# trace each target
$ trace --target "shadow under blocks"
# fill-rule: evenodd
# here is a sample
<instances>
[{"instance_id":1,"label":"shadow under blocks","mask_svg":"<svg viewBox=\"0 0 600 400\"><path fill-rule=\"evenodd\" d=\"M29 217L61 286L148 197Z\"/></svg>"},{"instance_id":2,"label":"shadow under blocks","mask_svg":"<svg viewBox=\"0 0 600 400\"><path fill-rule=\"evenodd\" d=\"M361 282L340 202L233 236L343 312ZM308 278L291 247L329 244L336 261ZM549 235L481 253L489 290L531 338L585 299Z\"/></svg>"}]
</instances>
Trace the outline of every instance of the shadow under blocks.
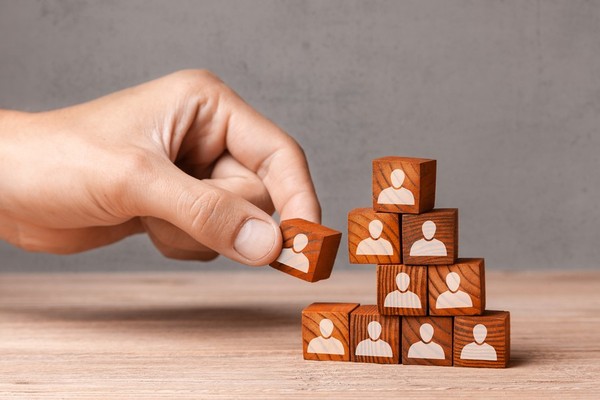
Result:
<instances>
[{"instance_id":1,"label":"shadow under blocks","mask_svg":"<svg viewBox=\"0 0 600 400\"><path fill-rule=\"evenodd\" d=\"M507 368L510 358L510 314L506 311L486 310L485 283L485 263L483 258L458 258L458 208L435 208L436 160L408 157L390 156L372 160L372 207L356 208L348 213L348 238L349 262L355 264L374 264L377 278L377 305L360 305L356 303L313 303L302 311L304 358L308 360L330 360L374 363L496 368Z\"/></svg>"}]
</instances>

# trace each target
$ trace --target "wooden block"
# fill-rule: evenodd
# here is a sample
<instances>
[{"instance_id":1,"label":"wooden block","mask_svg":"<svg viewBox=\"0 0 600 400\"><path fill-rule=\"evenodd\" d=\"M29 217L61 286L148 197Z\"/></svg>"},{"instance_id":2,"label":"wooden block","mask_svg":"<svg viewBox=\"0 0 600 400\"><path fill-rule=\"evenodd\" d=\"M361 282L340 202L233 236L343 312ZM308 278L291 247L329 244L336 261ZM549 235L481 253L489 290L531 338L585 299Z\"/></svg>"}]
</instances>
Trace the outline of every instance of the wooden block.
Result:
<instances>
[{"instance_id":1,"label":"wooden block","mask_svg":"<svg viewBox=\"0 0 600 400\"><path fill-rule=\"evenodd\" d=\"M404 316L427 315L427 267L419 266L393 265L377 265L377 299L379 312L384 315L402 315Z\"/></svg>"},{"instance_id":2,"label":"wooden block","mask_svg":"<svg viewBox=\"0 0 600 400\"><path fill-rule=\"evenodd\" d=\"M390 316L380 315L376 305L366 305L357 307L350 315L350 337L351 361L358 362L364 362L386 364L398 364L400 359L400 318L396 316Z\"/></svg>"},{"instance_id":3,"label":"wooden block","mask_svg":"<svg viewBox=\"0 0 600 400\"><path fill-rule=\"evenodd\" d=\"M510 358L510 316L509 312L503 311L487 311L481 316L457 316L454 320L454 358L456 366L472 367L506 368Z\"/></svg>"},{"instance_id":4,"label":"wooden block","mask_svg":"<svg viewBox=\"0 0 600 400\"><path fill-rule=\"evenodd\" d=\"M485 309L485 283L484 258L472 258L470 259L458 259L454 265L432 266L428 268L429 315L481 315Z\"/></svg>"},{"instance_id":5,"label":"wooden block","mask_svg":"<svg viewBox=\"0 0 600 400\"><path fill-rule=\"evenodd\" d=\"M436 160L416 158L390 156L373 160L372 186L373 192L373 208L377 211L399 213L419 214L433 209L435 201L436 175Z\"/></svg>"},{"instance_id":6,"label":"wooden block","mask_svg":"<svg viewBox=\"0 0 600 400\"><path fill-rule=\"evenodd\" d=\"M306 307L302 312L302 328L303 350L304 359L308 360L327 361L350 361L350 348L349 319L350 313L360 304L356 303L314 303Z\"/></svg>"},{"instance_id":7,"label":"wooden block","mask_svg":"<svg viewBox=\"0 0 600 400\"><path fill-rule=\"evenodd\" d=\"M423 317L406 317L402 319L402 363L410 365L424 365L451 366L453 355L452 347L453 337L453 317L437 317L425 316Z\"/></svg>"},{"instance_id":8,"label":"wooden block","mask_svg":"<svg viewBox=\"0 0 600 400\"><path fill-rule=\"evenodd\" d=\"M329 278L334 264L342 233L327 227L301 219L291 219L280 222L283 238L283 249L277 260L270 264L274 268L296 277L310 282L314 282Z\"/></svg>"},{"instance_id":9,"label":"wooden block","mask_svg":"<svg viewBox=\"0 0 600 400\"><path fill-rule=\"evenodd\" d=\"M348 239L349 261L354 264L400 264L402 249L400 245L401 241L399 215L388 213L379 213L370 208L358 208L349 212L348 217Z\"/></svg>"},{"instance_id":10,"label":"wooden block","mask_svg":"<svg viewBox=\"0 0 600 400\"><path fill-rule=\"evenodd\" d=\"M408 265L445 265L454 264L458 255L458 209L455 208L451 209L436 209L432 211L418 215L402 215L402 228L403 262Z\"/></svg>"}]
</instances>

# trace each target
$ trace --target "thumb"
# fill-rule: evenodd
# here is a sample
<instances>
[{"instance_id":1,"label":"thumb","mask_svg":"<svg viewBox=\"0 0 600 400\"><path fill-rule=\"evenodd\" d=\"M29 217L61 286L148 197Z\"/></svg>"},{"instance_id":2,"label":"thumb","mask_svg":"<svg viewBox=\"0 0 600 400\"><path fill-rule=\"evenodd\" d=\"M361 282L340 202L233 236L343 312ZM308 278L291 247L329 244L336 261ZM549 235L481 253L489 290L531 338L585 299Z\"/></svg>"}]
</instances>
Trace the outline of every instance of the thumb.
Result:
<instances>
[{"instance_id":1,"label":"thumb","mask_svg":"<svg viewBox=\"0 0 600 400\"><path fill-rule=\"evenodd\" d=\"M141 214L166 220L187 233L198 242L231 259L249 265L267 265L279 255L282 244L281 232L273 218L260 209L244 199L228 191L211 185L188 175L170 163L157 172L157 175L143 186L133 190L134 203Z\"/></svg>"}]
</instances>

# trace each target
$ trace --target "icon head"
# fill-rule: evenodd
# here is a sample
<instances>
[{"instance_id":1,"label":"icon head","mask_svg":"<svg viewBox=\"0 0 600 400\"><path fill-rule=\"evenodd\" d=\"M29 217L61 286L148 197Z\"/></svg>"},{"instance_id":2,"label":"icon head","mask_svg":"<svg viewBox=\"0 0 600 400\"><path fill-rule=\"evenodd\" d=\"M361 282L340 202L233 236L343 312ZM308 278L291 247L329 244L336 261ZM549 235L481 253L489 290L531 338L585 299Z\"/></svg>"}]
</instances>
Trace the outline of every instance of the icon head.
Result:
<instances>
[{"instance_id":1,"label":"icon head","mask_svg":"<svg viewBox=\"0 0 600 400\"><path fill-rule=\"evenodd\" d=\"M379 220L374 220L370 222L368 227L370 236L374 239L377 240L381 236L383 229L383 223Z\"/></svg>"},{"instance_id":2,"label":"icon head","mask_svg":"<svg viewBox=\"0 0 600 400\"><path fill-rule=\"evenodd\" d=\"M396 275L396 282L397 286L401 293L402 292L406 292L408 289L410 282L410 276L403 272L401 272Z\"/></svg>"},{"instance_id":3,"label":"icon head","mask_svg":"<svg viewBox=\"0 0 600 400\"><path fill-rule=\"evenodd\" d=\"M294 252L298 253L302 251L307 245L308 243L308 239L307 235L300 233L295 236L293 242L293 248Z\"/></svg>"},{"instance_id":4,"label":"icon head","mask_svg":"<svg viewBox=\"0 0 600 400\"><path fill-rule=\"evenodd\" d=\"M390 176L392 185L395 189L400 189L405 179L405 174L403 170L399 169L394 169L396 170L393 170Z\"/></svg>"},{"instance_id":5,"label":"icon head","mask_svg":"<svg viewBox=\"0 0 600 400\"><path fill-rule=\"evenodd\" d=\"M480 345L484 343L487 336L487 328L482 324L478 324L474 326L473 331L473 335L476 343Z\"/></svg>"},{"instance_id":6,"label":"icon head","mask_svg":"<svg viewBox=\"0 0 600 400\"><path fill-rule=\"evenodd\" d=\"M459 288L460 284L460 276L458 273L454 272L450 272L446 277L446 284L449 289L452 293L456 293Z\"/></svg>"},{"instance_id":7,"label":"icon head","mask_svg":"<svg viewBox=\"0 0 600 400\"><path fill-rule=\"evenodd\" d=\"M333 322L329 319L325 318L320 321L319 325L321 336L327 339L328 338L332 335L334 326Z\"/></svg>"},{"instance_id":8,"label":"icon head","mask_svg":"<svg viewBox=\"0 0 600 400\"><path fill-rule=\"evenodd\" d=\"M422 228L422 232L426 240L431 240L434 238L436 231L436 224L432 221L428 220L423 223Z\"/></svg>"},{"instance_id":9,"label":"icon head","mask_svg":"<svg viewBox=\"0 0 600 400\"><path fill-rule=\"evenodd\" d=\"M432 341L434 332L434 329L432 325L428 323L425 323L421 325L420 329L420 333L421 339L424 343L428 343Z\"/></svg>"},{"instance_id":10,"label":"icon head","mask_svg":"<svg viewBox=\"0 0 600 400\"><path fill-rule=\"evenodd\" d=\"M379 339L382 331L382 327L380 323L377 321L373 321L368 324L367 329L368 334L371 340L376 341Z\"/></svg>"}]
</instances>

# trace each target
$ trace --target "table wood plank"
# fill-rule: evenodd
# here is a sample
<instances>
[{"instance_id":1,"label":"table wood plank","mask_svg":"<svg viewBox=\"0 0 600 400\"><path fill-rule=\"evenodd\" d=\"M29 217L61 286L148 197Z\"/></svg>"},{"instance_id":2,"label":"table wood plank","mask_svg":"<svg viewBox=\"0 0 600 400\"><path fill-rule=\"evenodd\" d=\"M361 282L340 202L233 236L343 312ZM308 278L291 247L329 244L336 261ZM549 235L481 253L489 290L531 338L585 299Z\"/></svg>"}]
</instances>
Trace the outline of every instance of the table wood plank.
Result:
<instances>
[{"instance_id":1,"label":"table wood plank","mask_svg":"<svg viewBox=\"0 0 600 400\"><path fill-rule=\"evenodd\" d=\"M0 398L191 398L314 398L415 397L496 397L597 398L600 392L600 272L490 272L487 277L488 309L511 310L512 334L512 364L504 370L303 361L302 355L300 320L302 308L315 301L335 301L374 304L376 300L375 267L365 266L364 271L335 271L330 280L309 284L269 269L252 269L239 273L201 272L196 273L30 274L3 274L0 278Z\"/></svg>"}]
</instances>

